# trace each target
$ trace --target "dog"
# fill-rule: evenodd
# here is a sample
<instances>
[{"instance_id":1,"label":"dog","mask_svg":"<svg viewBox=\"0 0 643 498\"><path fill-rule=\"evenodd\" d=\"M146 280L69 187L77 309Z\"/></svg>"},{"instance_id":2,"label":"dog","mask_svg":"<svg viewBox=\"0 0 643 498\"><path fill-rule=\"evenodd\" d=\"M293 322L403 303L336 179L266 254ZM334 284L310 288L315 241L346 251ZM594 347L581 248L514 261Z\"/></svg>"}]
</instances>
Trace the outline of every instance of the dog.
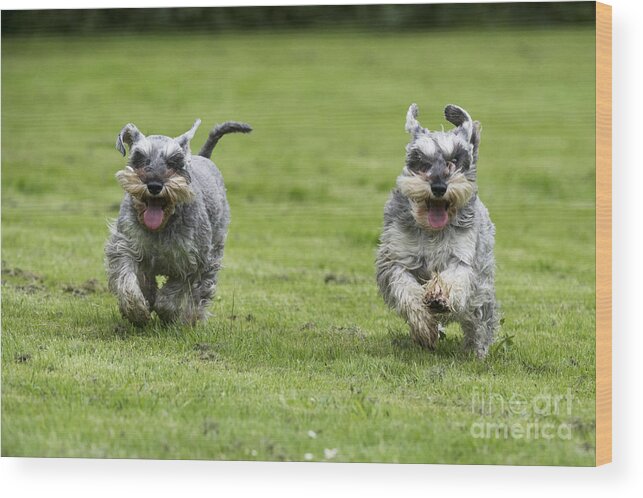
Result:
<instances>
[{"instance_id":1,"label":"dog","mask_svg":"<svg viewBox=\"0 0 643 498\"><path fill-rule=\"evenodd\" d=\"M230 211L222 175L210 158L213 150L222 135L235 132L248 133L253 129L245 123L227 122L213 128L198 155L191 155L190 142L201 122L197 120L190 130L176 138L158 135L145 136L131 123L124 126L116 138L116 149L126 156L126 144L129 150L128 165L115 176L125 192L118 218L110 227L111 234L105 248L105 257L109 288L117 297L121 314L134 325L142 326L150 321L153 311L163 323L193 324L208 317L207 309L215 293L230 217ZM161 287L156 281L158 276L166 278Z\"/></svg>"},{"instance_id":2,"label":"dog","mask_svg":"<svg viewBox=\"0 0 643 498\"><path fill-rule=\"evenodd\" d=\"M412 339L425 348L434 349L445 324L452 321L458 322L463 330L465 350L474 352L480 359L486 356L498 327L498 307L495 295L495 259L494 255L495 227L478 194L476 179L481 128L479 121L473 121L466 110L454 105L447 105L444 111L445 119L456 127L448 131L428 131L417 121L418 107L412 103L406 116L406 130L411 137L406 149L406 163L385 205L383 227L376 259L376 276L379 290L386 303L408 322Z\"/></svg>"}]
</instances>

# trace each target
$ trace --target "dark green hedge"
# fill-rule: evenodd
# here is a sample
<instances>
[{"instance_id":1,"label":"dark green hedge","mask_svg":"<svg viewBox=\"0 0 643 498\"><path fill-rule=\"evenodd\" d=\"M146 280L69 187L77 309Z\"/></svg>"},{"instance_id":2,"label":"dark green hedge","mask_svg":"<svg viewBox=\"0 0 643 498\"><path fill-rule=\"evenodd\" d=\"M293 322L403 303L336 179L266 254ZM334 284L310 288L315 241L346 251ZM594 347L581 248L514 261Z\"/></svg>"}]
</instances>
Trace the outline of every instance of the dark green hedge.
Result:
<instances>
[{"instance_id":1,"label":"dark green hedge","mask_svg":"<svg viewBox=\"0 0 643 498\"><path fill-rule=\"evenodd\" d=\"M218 32L226 30L251 30L317 28L388 29L392 30L413 29L445 29L459 27L543 26L574 23L593 24L595 16L594 2L559 2L553 3L457 4L323 6L265 7L126 9L2 11L2 34L9 35L72 33L76 34L160 32L177 31Z\"/></svg>"}]
</instances>

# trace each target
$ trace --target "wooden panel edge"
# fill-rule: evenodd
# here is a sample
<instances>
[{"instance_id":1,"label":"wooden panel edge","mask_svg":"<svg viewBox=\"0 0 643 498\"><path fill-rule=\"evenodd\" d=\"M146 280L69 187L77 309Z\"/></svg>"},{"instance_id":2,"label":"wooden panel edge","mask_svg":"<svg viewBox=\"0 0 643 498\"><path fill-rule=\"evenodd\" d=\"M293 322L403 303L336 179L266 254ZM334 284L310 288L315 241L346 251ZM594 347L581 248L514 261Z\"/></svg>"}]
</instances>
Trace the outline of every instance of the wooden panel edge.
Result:
<instances>
[{"instance_id":1,"label":"wooden panel edge","mask_svg":"<svg viewBox=\"0 0 643 498\"><path fill-rule=\"evenodd\" d=\"M611 175L612 165L612 6L596 2L596 201L596 466L612 462L612 273L612 180Z\"/></svg>"}]
</instances>

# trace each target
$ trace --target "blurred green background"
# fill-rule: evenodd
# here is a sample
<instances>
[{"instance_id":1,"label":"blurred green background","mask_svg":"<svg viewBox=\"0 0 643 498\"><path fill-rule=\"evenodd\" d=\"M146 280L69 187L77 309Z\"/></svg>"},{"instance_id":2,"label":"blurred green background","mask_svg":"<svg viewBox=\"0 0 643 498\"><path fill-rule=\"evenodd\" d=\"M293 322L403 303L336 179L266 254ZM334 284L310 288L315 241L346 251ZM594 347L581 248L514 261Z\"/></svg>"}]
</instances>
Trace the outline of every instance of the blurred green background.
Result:
<instances>
[{"instance_id":1,"label":"blurred green background","mask_svg":"<svg viewBox=\"0 0 643 498\"><path fill-rule=\"evenodd\" d=\"M2 455L591 465L594 461L594 213L594 48L593 3L564 4L342 7L3 12L2 65ZM454 325L433 354L412 345L404 322L385 307L375 288L373 262L385 201L404 163L404 116L411 101L419 104L422 125L434 129L443 125L442 108L450 102L466 108L483 126L479 166L479 191L497 227L497 292L504 318L497 344L484 363L460 352L460 330ZM125 163L112 144L124 123L133 122L146 134L180 135L199 117L205 122L192 143L197 150L213 124L231 119L246 121L255 127L251 136L225 136L212 157L225 176L233 219L212 320L193 328L152 326L138 331L126 325L118 315L115 298L106 291L102 260L108 220L116 216L122 194L113 176ZM482 414L473 400L486 395L532 399L544 394L562 395L574 392L572 412L518 415L505 408ZM471 429L479 421L509 424L547 423L569 426L571 438L473 437Z\"/></svg>"}]
</instances>

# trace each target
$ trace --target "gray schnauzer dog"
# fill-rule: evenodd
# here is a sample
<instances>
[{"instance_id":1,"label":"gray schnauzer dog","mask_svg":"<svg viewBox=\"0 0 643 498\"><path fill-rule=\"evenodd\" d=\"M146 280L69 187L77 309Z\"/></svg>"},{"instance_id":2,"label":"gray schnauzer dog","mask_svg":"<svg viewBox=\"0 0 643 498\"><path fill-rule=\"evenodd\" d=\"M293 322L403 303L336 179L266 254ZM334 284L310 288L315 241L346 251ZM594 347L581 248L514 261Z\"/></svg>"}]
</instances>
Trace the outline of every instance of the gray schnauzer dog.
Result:
<instances>
[{"instance_id":1,"label":"gray schnauzer dog","mask_svg":"<svg viewBox=\"0 0 643 498\"><path fill-rule=\"evenodd\" d=\"M214 147L223 135L233 132L250 133L251 127L246 124L227 122L214 128L198 155L191 155L190 142L200 124L198 119L190 130L177 138L155 135L146 137L132 124L125 125L117 137L116 148L125 156L125 144L130 148L127 166L115 175L125 193L118 218L110 227L111 235L105 249L109 288L117 297L120 310L123 316L135 325L142 326L150 320L153 310L163 322L178 322L192 324L207 317L207 308L214 295L230 218L230 212L222 175L210 159ZM167 280L159 289L156 276L164 276Z\"/></svg>"},{"instance_id":2,"label":"gray schnauzer dog","mask_svg":"<svg viewBox=\"0 0 643 498\"><path fill-rule=\"evenodd\" d=\"M466 110L450 104L444 110L445 118L456 127L448 131L428 131L417 122L418 107L413 103L408 110L405 129L412 137L406 149L406 164L385 206L383 227L376 262L378 287L387 304L398 312L409 323L412 340L431 350L435 347L442 326L451 321L460 322L464 335L464 346L481 358L485 356L499 326L494 281L495 268L494 247L495 228L485 207L477 195L476 170L480 137L480 123L472 120Z\"/></svg>"}]
</instances>

